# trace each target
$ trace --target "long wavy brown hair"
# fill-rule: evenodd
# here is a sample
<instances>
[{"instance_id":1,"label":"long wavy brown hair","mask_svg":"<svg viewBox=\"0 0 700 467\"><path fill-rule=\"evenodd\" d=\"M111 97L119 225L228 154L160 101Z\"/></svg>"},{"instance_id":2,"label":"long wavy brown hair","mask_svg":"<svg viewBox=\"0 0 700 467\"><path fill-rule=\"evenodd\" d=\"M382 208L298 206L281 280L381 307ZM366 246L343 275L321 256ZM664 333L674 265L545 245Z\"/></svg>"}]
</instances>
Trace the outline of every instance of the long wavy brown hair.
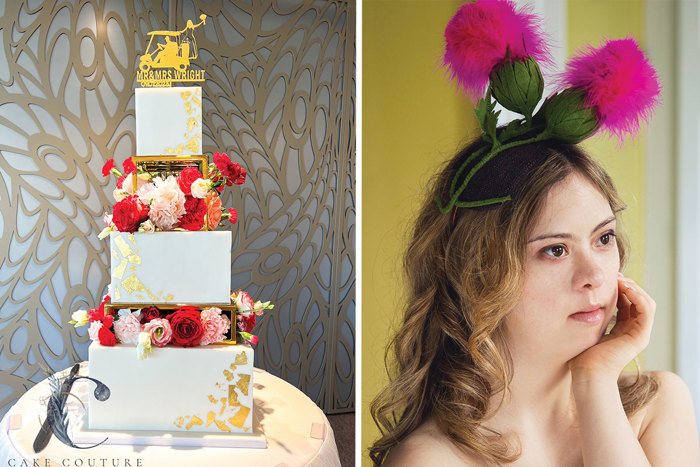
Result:
<instances>
[{"instance_id":1,"label":"long wavy brown hair","mask_svg":"<svg viewBox=\"0 0 700 467\"><path fill-rule=\"evenodd\" d=\"M606 197L615 216L626 208L610 177L601 166L578 146L549 141L506 150L499 157L526 157L533 154L547 155L544 163L522 176L514 190L514 200L486 210L458 209L454 213L440 214L433 198L447 199L450 183L464 158L474 150L476 143L464 149L434 177L415 222L403 262L406 279L406 304L401 326L387 349L385 360L390 381L371 404L370 411L382 435L368 450L375 465L381 464L391 449L403 440L430 416L435 419L440 430L459 448L482 457L486 463L500 464L514 462L519 456L519 451L507 443L503 434L491 430L488 434L478 428L489 412L489 400L495 394L505 393L512 375L511 360L504 334L504 317L517 304L524 282L524 264L527 241L551 188L573 173L584 175ZM652 377L641 374L638 367L637 378L630 384L617 383L624 409L629 416L648 403L656 392L658 385ZM628 245L619 223L616 238L622 270L627 257Z\"/></svg>"}]
</instances>

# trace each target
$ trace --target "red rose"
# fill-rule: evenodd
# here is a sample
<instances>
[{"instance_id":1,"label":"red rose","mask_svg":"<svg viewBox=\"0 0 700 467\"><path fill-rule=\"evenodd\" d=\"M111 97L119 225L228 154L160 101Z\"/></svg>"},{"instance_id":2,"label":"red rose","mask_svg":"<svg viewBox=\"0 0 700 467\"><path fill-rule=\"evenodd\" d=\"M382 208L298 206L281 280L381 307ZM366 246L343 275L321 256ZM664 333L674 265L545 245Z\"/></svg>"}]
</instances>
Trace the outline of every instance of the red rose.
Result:
<instances>
[{"instance_id":1,"label":"red rose","mask_svg":"<svg viewBox=\"0 0 700 467\"><path fill-rule=\"evenodd\" d=\"M118 177L116 185L117 188L121 189L125 188L122 186L124 181L127 177L126 175L121 175L123 176Z\"/></svg>"},{"instance_id":2,"label":"red rose","mask_svg":"<svg viewBox=\"0 0 700 467\"><path fill-rule=\"evenodd\" d=\"M116 340L115 336L112 331L110 331L107 327L103 325L98 331L98 335L99 343L104 346L113 346L116 344Z\"/></svg>"},{"instance_id":3,"label":"red rose","mask_svg":"<svg viewBox=\"0 0 700 467\"><path fill-rule=\"evenodd\" d=\"M204 199L195 198L189 195L186 195L186 199L184 207L186 212L180 218L175 227L185 229L185 230L196 231L201 230L204 224L204 218L207 211L207 205Z\"/></svg>"},{"instance_id":4,"label":"red rose","mask_svg":"<svg viewBox=\"0 0 700 467\"><path fill-rule=\"evenodd\" d=\"M248 333L252 332L253 329L256 323L256 317L255 313L250 313L246 315L242 314L237 314L237 326L240 331Z\"/></svg>"},{"instance_id":5,"label":"red rose","mask_svg":"<svg viewBox=\"0 0 700 467\"><path fill-rule=\"evenodd\" d=\"M231 208L229 208L228 212L230 216L229 219L230 223L235 224L237 221L237 212L235 209Z\"/></svg>"},{"instance_id":6,"label":"red rose","mask_svg":"<svg viewBox=\"0 0 700 467\"><path fill-rule=\"evenodd\" d=\"M132 195L125 198L114 205L112 221L119 231L124 232L135 232L141 223L148 218L148 207L143 204L136 195Z\"/></svg>"},{"instance_id":7,"label":"red rose","mask_svg":"<svg viewBox=\"0 0 700 467\"><path fill-rule=\"evenodd\" d=\"M104 165L102 169L102 173L103 177L104 177L108 176L111 172L112 169L115 168L115 163L113 158L107 161Z\"/></svg>"},{"instance_id":8,"label":"red rose","mask_svg":"<svg viewBox=\"0 0 700 467\"><path fill-rule=\"evenodd\" d=\"M160 311L155 307L149 307L141 309L141 323L149 322L153 319L160 318Z\"/></svg>"},{"instance_id":9,"label":"red rose","mask_svg":"<svg viewBox=\"0 0 700 467\"><path fill-rule=\"evenodd\" d=\"M231 161L227 154L215 152L213 156L214 162L216 166L223 176L226 177L226 184L230 187L232 183L239 184L245 183L246 171L238 164Z\"/></svg>"},{"instance_id":10,"label":"red rose","mask_svg":"<svg viewBox=\"0 0 700 467\"><path fill-rule=\"evenodd\" d=\"M178 175L177 180L178 185L183 193L188 196L192 195L191 194L191 186L194 181L198 179L203 177L202 173L195 167L187 167Z\"/></svg>"},{"instance_id":11,"label":"red rose","mask_svg":"<svg viewBox=\"0 0 700 467\"><path fill-rule=\"evenodd\" d=\"M133 162L132 157L130 157L124 161L123 165L124 171L124 175L128 175L132 173L137 171L137 168L135 163Z\"/></svg>"},{"instance_id":12,"label":"red rose","mask_svg":"<svg viewBox=\"0 0 700 467\"><path fill-rule=\"evenodd\" d=\"M251 335L250 337L250 341L253 345L257 344L259 340L257 336Z\"/></svg>"},{"instance_id":13,"label":"red rose","mask_svg":"<svg viewBox=\"0 0 700 467\"><path fill-rule=\"evenodd\" d=\"M182 307L166 317L171 325L173 336L171 342L174 345L185 347L190 347L198 345L204 332L199 311L196 307Z\"/></svg>"}]
</instances>

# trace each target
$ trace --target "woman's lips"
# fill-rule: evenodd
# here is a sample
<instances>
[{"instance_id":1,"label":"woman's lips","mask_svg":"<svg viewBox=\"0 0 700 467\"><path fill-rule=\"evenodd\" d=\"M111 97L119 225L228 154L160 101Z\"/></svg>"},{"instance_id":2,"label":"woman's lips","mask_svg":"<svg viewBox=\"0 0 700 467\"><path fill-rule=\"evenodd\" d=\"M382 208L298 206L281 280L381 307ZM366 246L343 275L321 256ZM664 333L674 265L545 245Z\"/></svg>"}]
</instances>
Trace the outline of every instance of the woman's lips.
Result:
<instances>
[{"instance_id":1,"label":"woman's lips","mask_svg":"<svg viewBox=\"0 0 700 467\"><path fill-rule=\"evenodd\" d=\"M584 311L575 313L569 316L573 320L589 324L596 324L602 321L604 314L604 310L602 306L590 311Z\"/></svg>"}]
</instances>

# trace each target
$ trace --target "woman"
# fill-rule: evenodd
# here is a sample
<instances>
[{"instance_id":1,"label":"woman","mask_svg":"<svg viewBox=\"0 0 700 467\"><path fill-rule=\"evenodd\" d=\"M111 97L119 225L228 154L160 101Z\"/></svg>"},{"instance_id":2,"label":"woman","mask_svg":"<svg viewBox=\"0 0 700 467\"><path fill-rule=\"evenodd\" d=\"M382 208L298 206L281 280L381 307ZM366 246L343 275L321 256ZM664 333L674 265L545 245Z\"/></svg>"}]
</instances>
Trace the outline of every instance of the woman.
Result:
<instances>
[{"instance_id":1,"label":"woman","mask_svg":"<svg viewBox=\"0 0 700 467\"><path fill-rule=\"evenodd\" d=\"M369 450L375 464L398 465L595 465L699 465L698 440L690 395L681 379L669 372L621 374L623 367L648 345L656 305L644 290L621 273L627 252L618 217L624 206L606 172L577 146L549 139L502 151L498 157L508 161L532 161L507 182L512 200L486 209L456 208L446 215L437 210L434 199L449 199L462 166L483 141L466 148L437 176L418 217L404 261L409 295L403 323L393 342L395 369L393 380L373 402L371 411L383 435ZM472 180L478 191L487 190L490 178ZM606 336L605 332L617 309L617 321Z\"/></svg>"}]
</instances>

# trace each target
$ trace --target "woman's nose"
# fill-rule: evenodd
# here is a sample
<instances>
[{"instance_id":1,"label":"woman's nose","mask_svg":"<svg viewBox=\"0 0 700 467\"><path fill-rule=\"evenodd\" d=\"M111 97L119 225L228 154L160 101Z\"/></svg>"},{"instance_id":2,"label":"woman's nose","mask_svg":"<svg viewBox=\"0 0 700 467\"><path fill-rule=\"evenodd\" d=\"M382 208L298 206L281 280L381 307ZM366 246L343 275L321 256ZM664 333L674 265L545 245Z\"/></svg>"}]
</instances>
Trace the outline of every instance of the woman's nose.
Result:
<instances>
[{"instance_id":1,"label":"woman's nose","mask_svg":"<svg viewBox=\"0 0 700 467\"><path fill-rule=\"evenodd\" d=\"M604 279L604 270L602 266L602 258L596 258L592 253L579 253L576 264L576 270L574 279L576 288L596 288L602 286Z\"/></svg>"}]
</instances>

